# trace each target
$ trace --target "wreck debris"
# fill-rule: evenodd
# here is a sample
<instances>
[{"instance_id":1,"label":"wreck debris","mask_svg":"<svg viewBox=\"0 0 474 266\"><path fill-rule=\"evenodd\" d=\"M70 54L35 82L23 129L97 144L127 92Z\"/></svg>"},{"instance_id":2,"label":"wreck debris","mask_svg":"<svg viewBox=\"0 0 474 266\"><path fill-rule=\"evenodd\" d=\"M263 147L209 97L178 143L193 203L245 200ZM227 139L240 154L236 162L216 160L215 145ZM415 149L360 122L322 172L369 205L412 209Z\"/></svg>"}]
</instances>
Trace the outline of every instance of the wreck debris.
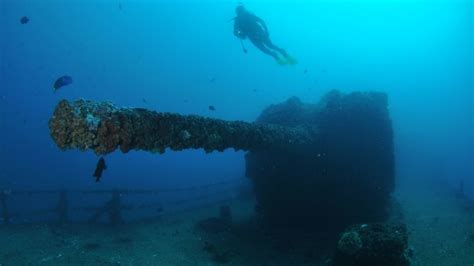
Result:
<instances>
[{"instance_id":1,"label":"wreck debris","mask_svg":"<svg viewBox=\"0 0 474 266\"><path fill-rule=\"evenodd\" d=\"M402 224L371 223L373 224L360 224L352 226L342 233L338 242L333 264L335 266L341 265L348 266L378 265L395 266L406 266L410 265L410 256L413 251L408 248L408 236L406 226Z\"/></svg>"},{"instance_id":2,"label":"wreck debris","mask_svg":"<svg viewBox=\"0 0 474 266\"><path fill-rule=\"evenodd\" d=\"M219 217L212 217L200 220L195 224L195 228L202 232L209 234L217 234L231 231L230 230L232 225L232 219L231 210L228 205L223 205L219 207Z\"/></svg>"}]
</instances>

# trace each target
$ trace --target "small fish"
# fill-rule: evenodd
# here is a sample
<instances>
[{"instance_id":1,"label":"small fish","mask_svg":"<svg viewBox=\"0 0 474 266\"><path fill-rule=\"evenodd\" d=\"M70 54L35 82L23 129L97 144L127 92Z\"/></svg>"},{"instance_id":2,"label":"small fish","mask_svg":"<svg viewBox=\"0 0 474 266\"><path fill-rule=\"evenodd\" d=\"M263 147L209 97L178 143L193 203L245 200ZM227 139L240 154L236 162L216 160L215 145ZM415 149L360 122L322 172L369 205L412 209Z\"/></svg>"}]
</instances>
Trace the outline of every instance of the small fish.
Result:
<instances>
[{"instance_id":1,"label":"small fish","mask_svg":"<svg viewBox=\"0 0 474 266\"><path fill-rule=\"evenodd\" d=\"M118 6L119 10L122 10L123 8L121 1L120 3L119 1Z\"/></svg>"},{"instance_id":2,"label":"small fish","mask_svg":"<svg viewBox=\"0 0 474 266\"><path fill-rule=\"evenodd\" d=\"M155 210L159 213L163 212L163 207L159 207Z\"/></svg>"},{"instance_id":3,"label":"small fish","mask_svg":"<svg viewBox=\"0 0 474 266\"><path fill-rule=\"evenodd\" d=\"M96 182L99 182L102 175L103 171L107 169L107 167L105 163L105 161L103 157L101 157L97 163L95 171L93 176L96 177Z\"/></svg>"},{"instance_id":4,"label":"small fish","mask_svg":"<svg viewBox=\"0 0 474 266\"><path fill-rule=\"evenodd\" d=\"M208 107L210 111L214 111L217 109L212 105L211 105Z\"/></svg>"},{"instance_id":5,"label":"small fish","mask_svg":"<svg viewBox=\"0 0 474 266\"><path fill-rule=\"evenodd\" d=\"M327 73L327 71L328 70L324 69L320 71L323 73Z\"/></svg>"},{"instance_id":6,"label":"small fish","mask_svg":"<svg viewBox=\"0 0 474 266\"><path fill-rule=\"evenodd\" d=\"M209 80L210 83L214 83L216 80L216 78L214 77L210 77Z\"/></svg>"},{"instance_id":7,"label":"small fish","mask_svg":"<svg viewBox=\"0 0 474 266\"><path fill-rule=\"evenodd\" d=\"M144 98L142 98L142 102L146 104L147 104L147 100Z\"/></svg>"},{"instance_id":8,"label":"small fish","mask_svg":"<svg viewBox=\"0 0 474 266\"><path fill-rule=\"evenodd\" d=\"M55 92L62 87L65 86L69 85L73 83L72 77L65 75L60 77L55 81L55 82L53 87Z\"/></svg>"},{"instance_id":9,"label":"small fish","mask_svg":"<svg viewBox=\"0 0 474 266\"><path fill-rule=\"evenodd\" d=\"M306 68L303 73L306 74L308 73L308 70Z\"/></svg>"},{"instance_id":10,"label":"small fish","mask_svg":"<svg viewBox=\"0 0 474 266\"><path fill-rule=\"evenodd\" d=\"M20 20L20 23L23 24L27 24L29 22L29 18L27 16L23 16Z\"/></svg>"},{"instance_id":11,"label":"small fish","mask_svg":"<svg viewBox=\"0 0 474 266\"><path fill-rule=\"evenodd\" d=\"M253 92L257 92L257 89L253 89Z\"/></svg>"}]
</instances>

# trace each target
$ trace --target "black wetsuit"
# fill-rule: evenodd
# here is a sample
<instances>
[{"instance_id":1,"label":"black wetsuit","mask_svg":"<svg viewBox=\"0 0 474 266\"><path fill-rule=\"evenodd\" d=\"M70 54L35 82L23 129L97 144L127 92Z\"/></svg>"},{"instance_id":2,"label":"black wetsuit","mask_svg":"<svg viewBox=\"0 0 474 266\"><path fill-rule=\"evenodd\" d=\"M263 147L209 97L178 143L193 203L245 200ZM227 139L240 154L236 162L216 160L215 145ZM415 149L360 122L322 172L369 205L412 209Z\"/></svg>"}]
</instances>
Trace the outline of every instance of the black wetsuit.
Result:
<instances>
[{"instance_id":1,"label":"black wetsuit","mask_svg":"<svg viewBox=\"0 0 474 266\"><path fill-rule=\"evenodd\" d=\"M289 57L285 50L278 47L272 43L269 37L267 26L263 20L247 11L244 11L237 15L234 20L234 35L239 38L242 39L248 38L253 44L255 46L263 52L271 56L277 60L279 59L278 54L274 51L277 51L285 57Z\"/></svg>"}]
</instances>

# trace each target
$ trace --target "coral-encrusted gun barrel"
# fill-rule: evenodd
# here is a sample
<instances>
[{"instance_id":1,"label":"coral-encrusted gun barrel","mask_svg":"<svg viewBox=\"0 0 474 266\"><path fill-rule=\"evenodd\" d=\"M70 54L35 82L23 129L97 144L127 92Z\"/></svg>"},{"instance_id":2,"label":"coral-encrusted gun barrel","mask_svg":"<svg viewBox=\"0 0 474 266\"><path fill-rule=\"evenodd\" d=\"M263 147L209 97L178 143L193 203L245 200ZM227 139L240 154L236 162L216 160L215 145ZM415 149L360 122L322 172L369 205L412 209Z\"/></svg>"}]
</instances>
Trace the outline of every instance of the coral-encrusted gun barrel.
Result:
<instances>
[{"instance_id":1,"label":"coral-encrusted gun barrel","mask_svg":"<svg viewBox=\"0 0 474 266\"><path fill-rule=\"evenodd\" d=\"M127 152L132 149L163 153L168 148L175 150L203 148L206 152L219 151L229 148L237 150L266 150L270 148L278 148L285 149L293 147L300 147L312 142L316 134L310 129L303 127L292 128L269 124L260 124L237 121L232 122L192 115L183 115L168 113L161 113L140 108L119 108L108 102L96 102L81 100L70 102L63 100L57 106L53 116L49 122L50 133L57 145L62 149L76 149L85 150L90 149L99 154L107 154L119 148L123 152Z\"/></svg>"}]
</instances>

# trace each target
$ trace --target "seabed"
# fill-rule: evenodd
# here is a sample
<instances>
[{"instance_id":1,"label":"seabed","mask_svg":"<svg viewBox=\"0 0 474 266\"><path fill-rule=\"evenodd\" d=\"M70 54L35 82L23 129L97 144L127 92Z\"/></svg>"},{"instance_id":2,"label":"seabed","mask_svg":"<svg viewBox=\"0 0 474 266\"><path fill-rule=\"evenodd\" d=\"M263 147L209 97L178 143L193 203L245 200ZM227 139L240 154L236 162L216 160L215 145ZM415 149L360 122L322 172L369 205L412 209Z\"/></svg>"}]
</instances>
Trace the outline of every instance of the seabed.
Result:
<instances>
[{"instance_id":1,"label":"seabed","mask_svg":"<svg viewBox=\"0 0 474 266\"><path fill-rule=\"evenodd\" d=\"M233 223L231 229L220 232L205 232L195 227L198 221L211 217L216 217L221 204L209 205L202 208L169 214L164 213L162 217L151 220L129 223L113 227L108 225L69 224L64 226L45 224L0 226L0 265L7 265L325 265L330 252L322 239L318 245L313 238L310 242L302 237L298 243L290 243L264 231L259 225L252 200L236 199L228 203L232 211ZM409 233L409 244L413 249L412 265L474 265L474 212L466 206L464 200L437 185L416 187L402 180L394 194L401 206L403 220L407 225Z\"/></svg>"}]
</instances>

